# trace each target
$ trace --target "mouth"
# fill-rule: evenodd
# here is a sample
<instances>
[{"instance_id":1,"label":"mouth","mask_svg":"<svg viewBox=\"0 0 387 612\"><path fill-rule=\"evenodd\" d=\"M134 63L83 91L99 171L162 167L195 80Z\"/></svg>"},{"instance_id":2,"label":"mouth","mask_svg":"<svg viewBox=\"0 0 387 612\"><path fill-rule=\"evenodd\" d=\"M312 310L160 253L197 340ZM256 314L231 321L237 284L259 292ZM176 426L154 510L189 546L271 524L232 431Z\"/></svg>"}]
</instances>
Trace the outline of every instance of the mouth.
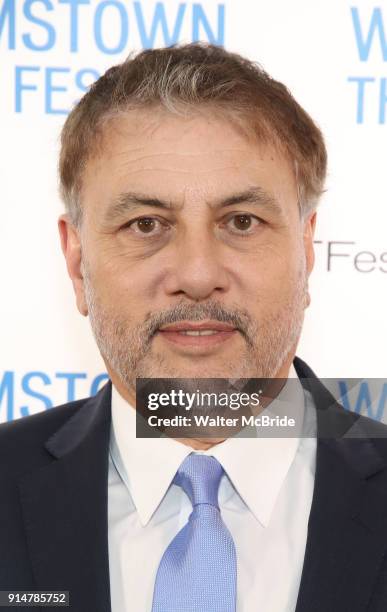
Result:
<instances>
[{"instance_id":1,"label":"mouth","mask_svg":"<svg viewBox=\"0 0 387 612\"><path fill-rule=\"evenodd\" d=\"M180 323L160 328L156 334L166 341L175 345L186 347L212 347L225 342L237 335L238 331L234 326L217 322L199 323L201 324L187 323Z\"/></svg>"}]
</instances>

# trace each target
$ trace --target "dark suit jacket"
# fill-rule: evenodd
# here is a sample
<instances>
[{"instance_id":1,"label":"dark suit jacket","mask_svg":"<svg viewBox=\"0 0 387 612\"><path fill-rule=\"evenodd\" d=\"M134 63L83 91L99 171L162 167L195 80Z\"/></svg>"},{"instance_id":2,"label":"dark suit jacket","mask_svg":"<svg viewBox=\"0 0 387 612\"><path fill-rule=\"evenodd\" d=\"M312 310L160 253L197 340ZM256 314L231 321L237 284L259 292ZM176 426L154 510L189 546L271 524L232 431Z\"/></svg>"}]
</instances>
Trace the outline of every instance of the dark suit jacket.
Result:
<instances>
[{"instance_id":1,"label":"dark suit jacket","mask_svg":"<svg viewBox=\"0 0 387 612\"><path fill-rule=\"evenodd\" d=\"M70 590L70 612L110 612L107 506L108 449L111 418L110 406L111 386L109 382L95 397L74 402L0 426L0 590ZM296 357L294 364L302 383L311 390L317 409L318 437L315 485L309 523L305 558L296 612L387 612L387 426L349 412L340 407L306 364ZM342 437L353 425L359 433L359 438ZM281 566L279 561L277 581L281 582ZM337 432L337 439L330 437L333 430ZM28 607L31 611L40 608Z\"/></svg>"}]
</instances>

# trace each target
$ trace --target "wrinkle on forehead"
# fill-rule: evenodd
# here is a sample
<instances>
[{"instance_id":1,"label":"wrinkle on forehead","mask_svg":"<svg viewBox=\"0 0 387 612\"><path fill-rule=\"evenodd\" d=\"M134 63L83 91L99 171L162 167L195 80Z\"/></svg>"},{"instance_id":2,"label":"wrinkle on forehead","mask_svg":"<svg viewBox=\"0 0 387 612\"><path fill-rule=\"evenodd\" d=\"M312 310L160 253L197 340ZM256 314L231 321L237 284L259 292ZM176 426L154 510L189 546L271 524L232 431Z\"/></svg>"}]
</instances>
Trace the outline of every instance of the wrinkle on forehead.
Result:
<instances>
[{"instance_id":1,"label":"wrinkle on forehead","mask_svg":"<svg viewBox=\"0 0 387 612\"><path fill-rule=\"evenodd\" d=\"M122 155L135 158L140 162L142 157L152 156L159 153L167 156L168 152L160 147L161 138L168 142L169 147L174 143L172 149L174 154L185 155L181 149L182 137L194 127L196 146L201 140L208 150L208 133L216 126L231 131L234 137L239 137L239 143L248 149L255 144L260 145L257 150L269 147L275 155L287 159L294 173L294 160L289 158L289 154L275 133L265 124L263 119L235 109L212 103L201 104L187 108L183 114L175 114L165 108L159 102L145 107L130 107L118 110L104 116L96 127L95 137L85 164L86 171L91 161L95 161L99 158L107 159L113 155L117 155L117 145L119 140L125 142L124 150L120 150ZM163 129L172 121L179 127L175 130L168 129L163 133ZM144 145L149 146L153 149L150 153L144 152ZM235 147L231 149L226 148L222 149L222 153L236 151ZM142 136L144 144L138 146L138 140ZM215 156L219 154L219 150L213 149L212 154ZM153 151L158 145L160 150L157 152ZM197 151L197 155L203 155L202 151ZM264 129L259 128L262 122ZM186 155L195 155L191 152Z\"/></svg>"},{"instance_id":2,"label":"wrinkle on forehead","mask_svg":"<svg viewBox=\"0 0 387 612\"><path fill-rule=\"evenodd\" d=\"M247 118L240 120L234 120L232 111L213 107L202 108L198 107L193 108L190 114L182 116L174 114L158 105L150 108L134 108L120 111L106 118L99 128L98 146L94 151L90 151L89 161L101 157L105 159L112 157L126 156L127 160L138 162L159 155L163 156L172 155L183 157L203 156L211 146L209 139L209 133L214 130L227 131L231 134L236 143L234 147L216 148L215 144L210 153L214 156L241 153L249 154L252 145L257 144L257 153L262 149L262 145L272 151L274 156L288 157L275 137L269 142L263 142L254 131ZM193 131L196 151L192 150L188 152L184 151L186 136ZM170 129L174 122L177 129ZM139 146L139 139L143 141Z\"/></svg>"},{"instance_id":3,"label":"wrinkle on forehead","mask_svg":"<svg viewBox=\"0 0 387 612\"><path fill-rule=\"evenodd\" d=\"M278 161L289 163L284 157L279 158L274 151L267 147L254 147L253 152L246 142L245 149L239 146L224 148L215 148L198 149L196 142L187 143L185 147L192 146L195 150L170 150L174 148L172 144L169 151L163 147L158 150L159 143L146 142L140 147L132 147L130 142L121 138L115 142L110 142L110 146L105 155L94 161L95 167L102 169L108 164L115 170L123 170L124 172L147 171L181 172L199 176L221 171L255 168L268 162L276 163Z\"/></svg>"},{"instance_id":4,"label":"wrinkle on forehead","mask_svg":"<svg viewBox=\"0 0 387 612\"><path fill-rule=\"evenodd\" d=\"M235 192L248 188L248 183L259 184L257 176L273 184L273 190L280 192L285 185L287 193L297 193L295 172L288 158L282 155L272 145L249 141L230 124L221 119L198 116L187 119L175 116L166 111L153 117L145 111L141 113L121 115L112 120L112 129L106 130L103 149L98 157L90 160L85 170L84 181L86 187L102 181L102 176L111 190L121 191L137 189L143 192L149 183L149 192L160 192L160 197L180 200L184 190L184 200L189 192L193 199L199 197L206 191L208 195L221 195L224 190ZM100 192L96 188L92 197L100 200Z\"/></svg>"},{"instance_id":5,"label":"wrinkle on forehead","mask_svg":"<svg viewBox=\"0 0 387 612\"><path fill-rule=\"evenodd\" d=\"M220 125L229 130L239 137L240 142L246 143L249 147L254 143L267 144L279 153L284 152L279 141L274 135L270 142L263 142L262 136L259 138L247 116L237 120L235 114L232 109L220 108L214 105L203 107L199 106L191 108L189 114L183 115L174 114L160 105L155 105L154 107L138 108L133 108L121 111L108 117L100 127L100 153L107 155L112 141L123 138L128 142L132 142L142 136L146 145L151 145L154 149L155 141L166 141L170 143L177 143L178 147L184 141L184 136L194 129L196 142L202 141L208 149L208 132ZM178 125L176 132L167 128L171 121ZM132 146L132 151L135 152L136 146ZM174 144L173 151L178 152Z\"/></svg>"}]
</instances>

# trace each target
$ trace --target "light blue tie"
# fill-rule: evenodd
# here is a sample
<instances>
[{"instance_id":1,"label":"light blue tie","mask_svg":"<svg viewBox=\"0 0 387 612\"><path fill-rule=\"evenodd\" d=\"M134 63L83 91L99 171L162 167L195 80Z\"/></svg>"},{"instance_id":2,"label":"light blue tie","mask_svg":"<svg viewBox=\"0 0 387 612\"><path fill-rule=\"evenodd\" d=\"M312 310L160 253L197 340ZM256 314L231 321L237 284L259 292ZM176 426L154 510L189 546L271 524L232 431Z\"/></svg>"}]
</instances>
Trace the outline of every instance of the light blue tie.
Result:
<instances>
[{"instance_id":1,"label":"light blue tie","mask_svg":"<svg viewBox=\"0 0 387 612\"><path fill-rule=\"evenodd\" d=\"M188 522L179 532L171 542L164 553L157 572L153 598L152 612L236 612L237 565L235 546L231 535L221 517L218 502L219 483L224 472L222 466L214 457L190 453L182 463L173 482L182 487L190 499L193 506Z\"/></svg>"}]
</instances>

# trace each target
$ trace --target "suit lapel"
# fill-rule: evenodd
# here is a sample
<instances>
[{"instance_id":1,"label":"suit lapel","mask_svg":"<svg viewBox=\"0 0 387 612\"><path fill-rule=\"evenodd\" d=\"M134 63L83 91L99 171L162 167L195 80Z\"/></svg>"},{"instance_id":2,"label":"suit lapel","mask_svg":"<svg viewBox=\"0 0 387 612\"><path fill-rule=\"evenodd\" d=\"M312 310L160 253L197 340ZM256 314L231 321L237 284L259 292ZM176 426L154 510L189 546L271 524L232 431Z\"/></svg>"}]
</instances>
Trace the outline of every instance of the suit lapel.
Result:
<instances>
[{"instance_id":1,"label":"suit lapel","mask_svg":"<svg viewBox=\"0 0 387 612\"><path fill-rule=\"evenodd\" d=\"M54 459L48 465L24 476L19 483L19 487L28 546L37 590L70 590L70 605L73 612L84 612L89 609L95 612L111 612L108 555L107 495L108 469L108 455L111 414L111 386L109 382L96 397L90 399L46 442L45 447Z\"/></svg>"},{"instance_id":2,"label":"suit lapel","mask_svg":"<svg viewBox=\"0 0 387 612\"><path fill-rule=\"evenodd\" d=\"M354 612L366 612L383 558L387 550L387 473L385 463L364 429L364 422L355 415L344 411L306 365L297 358L295 366L302 383L311 390L317 409L317 428L318 432L315 483L309 522L305 556L296 612L343 612L347 610ZM356 438L342 437L350 431L357 434ZM335 431L338 437L332 437Z\"/></svg>"}]
</instances>

